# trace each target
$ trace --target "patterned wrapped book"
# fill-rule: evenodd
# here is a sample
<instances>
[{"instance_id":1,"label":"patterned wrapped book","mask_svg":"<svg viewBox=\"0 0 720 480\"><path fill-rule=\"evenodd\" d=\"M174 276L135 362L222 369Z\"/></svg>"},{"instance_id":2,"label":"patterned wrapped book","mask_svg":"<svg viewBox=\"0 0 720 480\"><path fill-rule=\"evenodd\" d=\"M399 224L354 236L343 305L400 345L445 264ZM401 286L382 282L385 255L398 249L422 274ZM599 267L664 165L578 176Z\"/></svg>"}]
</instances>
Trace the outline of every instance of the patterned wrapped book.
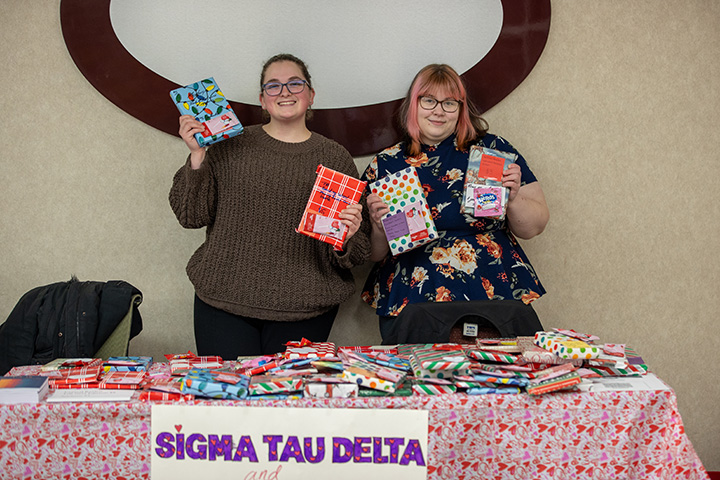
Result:
<instances>
[{"instance_id":1,"label":"patterned wrapped book","mask_svg":"<svg viewBox=\"0 0 720 480\"><path fill-rule=\"evenodd\" d=\"M246 398L248 394L249 381L249 377L242 375L214 371L205 369L199 370L192 370L184 376L182 384L182 393L204 397L218 399L231 399L238 400Z\"/></svg>"},{"instance_id":2,"label":"patterned wrapped book","mask_svg":"<svg viewBox=\"0 0 720 480\"><path fill-rule=\"evenodd\" d=\"M327 243L331 244L336 251L341 251L347 234L347 228L339 219L340 212L350 205L359 203L367 183L319 164L316 171L317 176L308 201L298 227L297 232Z\"/></svg>"},{"instance_id":3,"label":"patterned wrapped book","mask_svg":"<svg viewBox=\"0 0 720 480\"><path fill-rule=\"evenodd\" d=\"M413 348L410 360L413 371L416 378L437 378L452 379L455 374L460 375L465 375L469 374L470 361L462 350L443 350L432 347L425 347Z\"/></svg>"},{"instance_id":4,"label":"patterned wrapped book","mask_svg":"<svg viewBox=\"0 0 720 480\"><path fill-rule=\"evenodd\" d=\"M387 176L369 185L370 191L380 197L389 207L389 212L381 219L392 254L396 255L405 251L413 249L436 239L438 235L426 198L415 167L408 168Z\"/></svg>"},{"instance_id":5,"label":"patterned wrapped book","mask_svg":"<svg viewBox=\"0 0 720 480\"><path fill-rule=\"evenodd\" d=\"M210 77L186 86L172 90L170 95L181 115L192 115L206 127L203 132L195 134L196 142L202 147L227 139L242 133L243 127L237 118L229 103L215 82L214 78Z\"/></svg>"},{"instance_id":6,"label":"patterned wrapped book","mask_svg":"<svg viewBox=\"0 0 720 480\"><path fill-rule=\"evenodd\" d=\"M300 341L292 341L286 343L286 350L284 353L284 358L289 359L312 358L329 358L335 356L337 350L335 344L331 342L312 342L304 338Z\"/></svg>"},{"instance_id":7,"label":"patterned wrapped book","mask_svg":"<svg viewBox=\"0 0 720 480\"><path fill-rule=\"evenodd\" d=\"M296 392L302 390L303 386L303 380L298 377L282 377L265 375L251 377L248 392L249 395L261 395Z\"/></svg>"},{"instance_id":8,"label":"patterned wrapped book","mask_svg":"<svg viewBox=\"0 0 720 480\"><path fill-rule=\"evenodd\" d=\"M507 188L502 187L502 173L509 165L517 160L517 155L480 146L474 145L470 150L464 184L464 190L462 204L464 214L476 216L490 216L501 218L505 217L505 210L509 193ZM493 204L492 213L477 203L478 198L475 191L478 187L497 187L501 190L495 191L496 198L491 201L482 197L479 199L487 205ZM487 193L481 188L480 195Z\"/></svg>"}]
</instances>

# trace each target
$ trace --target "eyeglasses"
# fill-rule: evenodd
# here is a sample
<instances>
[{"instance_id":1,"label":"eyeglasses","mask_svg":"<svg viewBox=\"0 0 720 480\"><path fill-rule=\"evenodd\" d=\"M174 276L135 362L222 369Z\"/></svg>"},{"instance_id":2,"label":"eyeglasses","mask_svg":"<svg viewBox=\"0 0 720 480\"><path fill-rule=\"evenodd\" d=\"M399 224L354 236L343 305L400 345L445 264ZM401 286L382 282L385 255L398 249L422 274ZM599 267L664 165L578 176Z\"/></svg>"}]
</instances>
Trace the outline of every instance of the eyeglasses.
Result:
<instances>
[{"instance_id":1,"label":"eyeglasses","mask_svg":"<svg viewBox=\"0 0 720 480\"><path fill-rule=\"evenodd\" d=\"M440 101L432 97L428 96L424 96L419 98L419 103L422 108L426 110L433 110L439 103L443 111L447 113L453 113L457 111L461 102L457 100L451 100L451 99Z\"/></svg>"},{"instance_id":2,"label":"eyeglasses","mask_svg":"<svg viewBox=\"0 0 720 480\"><path fill-rule=\"evenodd\" d=\"M263 91L269 96L277 96L281 94L283 87L287 87L288 92L292 94L296 94L301 93L304 89L307 82L306 80L296 79L297 80L292 80L286 83L274 82L270 82L262 85Z\"/></svg>"}]
</instances>

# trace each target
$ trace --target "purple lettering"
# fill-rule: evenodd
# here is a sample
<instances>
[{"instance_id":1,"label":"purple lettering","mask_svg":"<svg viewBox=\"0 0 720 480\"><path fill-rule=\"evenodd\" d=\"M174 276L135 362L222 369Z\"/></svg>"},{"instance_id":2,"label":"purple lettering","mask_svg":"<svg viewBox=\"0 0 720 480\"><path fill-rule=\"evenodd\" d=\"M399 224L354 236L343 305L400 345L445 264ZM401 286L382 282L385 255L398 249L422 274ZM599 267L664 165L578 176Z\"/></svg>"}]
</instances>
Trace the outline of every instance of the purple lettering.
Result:
<instances>
[{"instance_id":1,"label":"purple lettering","mask_svg":"<svg viewBox=\"0 0 720 480\"><path fill-rule=\"evenodd\" d=\"M278 448L277 444L282 441L282 436L278 435L263 435L263 443L268 443L269 448L268 457L268 461L278 461L278 456L277 454Z\"/></svg>"},{"instance_id":2,"label":"purple lettering","mask_svg":"<svg viewBox=\"0 0 720 480\"><path fill-rule=\"evenodd\" d=\"M373 463L377 464L380 463L388 463L388 456L382 456L382 437L373 437Z\"/></svg>"},{"instance_id":3,"label":"purple lettering","mask_svg":"<svg viewBox=\"0 0 720 480\"><path fill-rule=\"evenodd\" d=\"M421 447L417 439L410 439L404 453L401 458L400 465L408 465L411 461L415 461L418 466L425 466L425 463Z\"/></svg>"},{"instance_id":4,"label":"purple lettering","mask_svg":"<svg viewBox=\"0 0 720 480\"><path fill-rule=\"evenodd\" d=\"M373 460L369 456L365 457L362 455L370 453L370 446L364 446L364 444L370 443L371 439L368 437L355 437L354 452L354 463L369 463Z\"/></svg>"},{"instance_id":5,"label":"purple lettering","mask_svg":"<svg viewBox=\"0 0 720 480\"><path fill-rule=\"evenodd\" d=\"M282 462L287 462L290 458L294 458L299 463L304 463L305 460L302 454L302 450L300 442L296 436L289 436L287 442L282 453L280 460Z\"/></svg>"},{"instance_id":6,"label":"purple lettering","mask_svg":"<svg viewBox=\"0 0 720 480\"><path fill-rule=\"evenodd\" d=\"M399 449L404 443L404 438L394 437L392 438L385 438L384 443L390 447L390 463L399 463Z\"/></svg>"},{"instance_id":7,"label":"purple lettering","mask_svg":"<svg viewBox=\"0 0 720 480\"><path fill-rule=\"evenodd\" d=\"M161 458L168 458L172 457L175 453L175 449L171 443L174 439L173 434L168 432L163 432L158 435L156 439L156 444L160 447L155 449L156 454Z\"/></svg>"},{"instance_id":8,"label":"purple lettering","mask_svg":"<svg viewBox=\"0 0 720 480\"><path fill-rule=\"evenodd\" d=\"M333 463L346 463L351 460L353 453L353 442L349 439L341 437L333 437Z\"/></svg>"},{"instance_id":9,"label":"purple lettering","mask_svg":"<svg viewBox=\"0 0 720 480\"><path fill-rule=\"evenodd\" d=\"M258 462L258 458L251 439L250 436L242 436L238 443L237 449L234 456L233 461L240 461L244 458L248 458L249 461L254 462Z\"/></svg>"},{"instance_id":10,"label":"purple lettering","mask_svg":"<svg viewBox=\"0 0 720 480\"><path fill-rule=\"evenodd\" d=\"M176 438L176 450L177 454L176 459L180 460L185 458L185 439L184 434L179 433Z\"/></svg>"},{"instance_id":11,"label":"purple lettering","mask_svg":"<svg viewBox=\"0 0 720 480\"><path fill-rule=\"evenodd\" d=\"M204 444L206 440L202 434L190 434L187 439L185 449L187 454L189 458L196 459L201 459L203 460L207 458L207 448ZM202 442L204 443L197 448L199 449L195 450L194 442Z\"/></svg>"},{"instance_id":12,"label":"purple lettering","mask_svg":"<svg viewBox=\"0 0 720 480\"><path fill-rule=\"evenodd\" d=\"M312 437L304 437L304 455L307 461L311 463L317 463L321 462L324 458L325 453L324 442L324 438L322 437L316 439L316 444L317 446L315 455L313 454L312 445Z\"/></svg>"},{"instance_id":13,"label":"purple lettering","mask_svg":"<svg viewBox=\"0 0 720 480\"><path fill-rule=\"evenodd\" d=\"M224 460L232 460L232 450L233 444L231 435L224 435L219 439L217 435L209 435L208 443L209 443L209 461L215 461L217 457L224 457Z\"/></svg>"}]
</instances>

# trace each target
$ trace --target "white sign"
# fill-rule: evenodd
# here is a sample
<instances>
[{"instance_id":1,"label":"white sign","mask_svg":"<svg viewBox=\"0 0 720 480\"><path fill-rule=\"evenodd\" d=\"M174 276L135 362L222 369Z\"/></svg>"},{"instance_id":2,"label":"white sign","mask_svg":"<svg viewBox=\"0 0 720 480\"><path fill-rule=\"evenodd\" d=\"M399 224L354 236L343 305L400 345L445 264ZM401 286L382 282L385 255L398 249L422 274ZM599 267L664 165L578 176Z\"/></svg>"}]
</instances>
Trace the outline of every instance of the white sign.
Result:
<instances>
[{"instance_id":1,"label":"white sign","mask_svg":"<svg viewBox=\"0 0 720 480\"><path fill-rule=\"evenodd\" d=\"M428 411L421 410L287 408L181 405L152 405L151 477L155 480L173 479L225 478L243 480L275 480L304 478L341 480L377 478L410 479L426 479L428 456Z\"/></svg>"}]
</instances>

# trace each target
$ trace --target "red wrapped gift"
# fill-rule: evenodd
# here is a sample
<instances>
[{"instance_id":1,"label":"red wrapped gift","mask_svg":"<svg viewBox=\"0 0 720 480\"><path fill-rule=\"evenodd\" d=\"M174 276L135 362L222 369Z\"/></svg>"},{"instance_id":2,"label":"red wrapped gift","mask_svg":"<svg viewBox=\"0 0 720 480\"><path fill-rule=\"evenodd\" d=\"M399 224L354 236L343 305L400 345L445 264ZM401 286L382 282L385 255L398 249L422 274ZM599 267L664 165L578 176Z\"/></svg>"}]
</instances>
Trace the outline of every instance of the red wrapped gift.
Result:
<instances>
[{"instance_id":1,"label":"red wrapped gift","mask_svg":"<svg viewBox=\"0 0 720 480\"><path fill-rule=\"evenodd\" d=\"M342 250L347 233L347 227L339 221L339 213L350 205L359 203L360 199L367 183L350 176L319 165L316 172L317 176L309 199L299 225L297 232L330 244L338 251Z\"/></svg>"},{"instance_id":2,"label":"red wrapped gift","mask_svg":"<svg viewBox=\"0 0 720 480\"><path fill-rule=\"evenodd\" d=\"M283 356L287 359L304 358L316 358L335 357L337 349L334 343L330 342L311 342L304 338L300 342L292 341L286 343L286 350Z\"/></svg>"}]
</instances>

